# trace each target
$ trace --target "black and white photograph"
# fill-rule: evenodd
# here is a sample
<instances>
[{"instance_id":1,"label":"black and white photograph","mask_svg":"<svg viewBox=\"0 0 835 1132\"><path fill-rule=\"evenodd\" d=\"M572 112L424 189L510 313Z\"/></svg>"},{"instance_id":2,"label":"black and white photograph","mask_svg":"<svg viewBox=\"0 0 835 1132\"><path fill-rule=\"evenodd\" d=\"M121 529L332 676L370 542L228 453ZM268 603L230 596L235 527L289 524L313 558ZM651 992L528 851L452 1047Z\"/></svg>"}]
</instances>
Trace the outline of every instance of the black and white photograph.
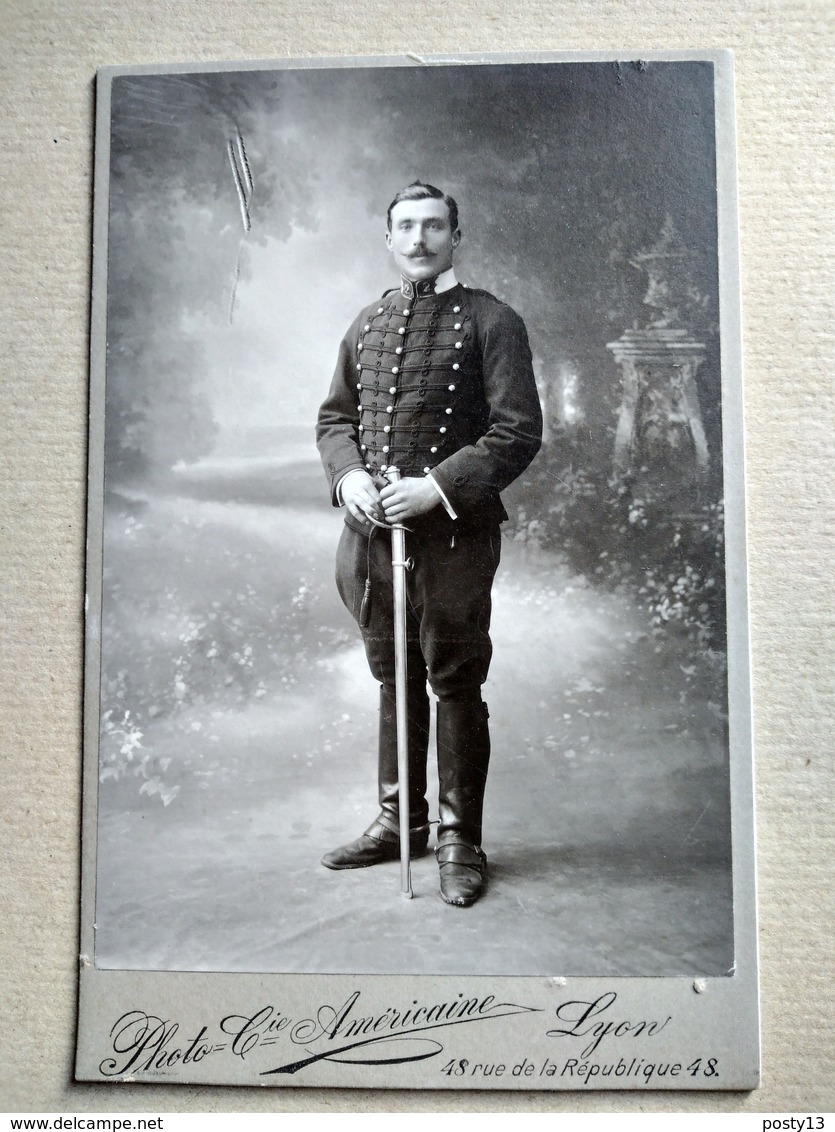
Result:
<instances>
[{"instance_id":1,"label":"black and white photograph","mask_svg":"<svg viewBox=\"0 0 835 1132\"><path fill-rule=\"evenodd\" d=\"M115 69L99 76L86 681L85 876L80 1073L88 1078L177 1072L193 1080L429 1087L580 1088L741 1088L756 1077L756 965L746 639L739 342L731 104L716 75L730 64L722 54L660 57L308 61L304 64ZM191 995L194 1018L175 1041L170 1011ZM194 981L224 989L208 1022ZM177 1052L187 1032L207 1054Z\"/></svg>"}]
</instances>

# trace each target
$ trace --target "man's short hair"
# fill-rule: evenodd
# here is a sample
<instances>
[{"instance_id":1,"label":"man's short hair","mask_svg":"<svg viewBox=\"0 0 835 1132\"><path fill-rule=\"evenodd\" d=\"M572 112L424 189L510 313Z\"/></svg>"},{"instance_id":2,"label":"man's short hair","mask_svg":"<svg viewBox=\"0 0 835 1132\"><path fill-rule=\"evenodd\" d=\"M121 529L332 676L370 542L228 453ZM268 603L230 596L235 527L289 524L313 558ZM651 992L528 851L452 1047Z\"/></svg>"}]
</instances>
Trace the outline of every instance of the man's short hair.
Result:
<instances>
[{"instance_id":1,"label":"man's short hair","mask_svg":"<svg viewBox=\"0 0 835 1132\"><path fill-rule=\"evenodd\" d=\"M391 216L393 208L398 204L405 200L437 199L441 200L447 205L451 231L455 232L458 228L458 207L456 202L453 198L436 187L417 180L398 192L389 206L387 212L387 225L389 232L391 228Z\"/></svg>"}]
</instances>

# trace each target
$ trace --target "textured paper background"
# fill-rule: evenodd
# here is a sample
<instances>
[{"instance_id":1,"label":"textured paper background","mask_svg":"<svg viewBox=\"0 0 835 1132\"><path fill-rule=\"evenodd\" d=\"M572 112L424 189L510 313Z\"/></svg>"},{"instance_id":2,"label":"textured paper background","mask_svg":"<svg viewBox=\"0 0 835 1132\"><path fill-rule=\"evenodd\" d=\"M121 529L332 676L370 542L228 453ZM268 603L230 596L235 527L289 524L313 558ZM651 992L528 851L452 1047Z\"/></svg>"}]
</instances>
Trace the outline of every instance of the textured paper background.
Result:
<instances>
[{"instance_id":1,"label":"textured paper background","mask_svg":"<svg viewBox=\"0 0 835 1132\"><path fill-rule=\"evenodd\" d=\"M4 398L0 422L0 539L3 586L3 676L0 700L5 867L0 885L3 1056L0 1068L0 1111L499 1111L812 1111L832 1108L832 940L831 579L826 519L832 492L831 297L833 293L832 188L833 10L829 0L772 3L658 0L655 4L532 0L524 7L428 0L401 7L374 3L184 0L176 5L7 1L0 16L3 260L0 288ZM624 48L625 58L650 48L730 47L736 52L747 437L750 576L758 804L763 1025L763 1087L755 1094L464 1094L75 1085L71 1079L75 1033L80 789L80 732L87 372L94 72L99 65L314 55Z\"/></svg>"}]
</instances>

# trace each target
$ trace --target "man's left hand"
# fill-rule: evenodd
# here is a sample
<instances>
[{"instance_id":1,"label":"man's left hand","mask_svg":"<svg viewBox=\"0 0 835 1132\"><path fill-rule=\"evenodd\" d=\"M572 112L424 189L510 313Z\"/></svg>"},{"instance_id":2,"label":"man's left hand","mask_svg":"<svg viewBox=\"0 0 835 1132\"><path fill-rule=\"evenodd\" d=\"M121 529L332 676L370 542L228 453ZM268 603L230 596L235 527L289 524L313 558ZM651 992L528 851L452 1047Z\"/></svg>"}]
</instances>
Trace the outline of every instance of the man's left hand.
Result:
<instances>
[{"instance_id":1,"label":"man's left hand","mask_svg":"<svg viewBox=\"0 0 835 1132\"><path fill-rule=\"evenodd\" d=\"M381 492L381 500L387 523L399 523L428 512L440 503L440 496L428 478L407 477L387 485Z\"/></svg>"}]
</instances>

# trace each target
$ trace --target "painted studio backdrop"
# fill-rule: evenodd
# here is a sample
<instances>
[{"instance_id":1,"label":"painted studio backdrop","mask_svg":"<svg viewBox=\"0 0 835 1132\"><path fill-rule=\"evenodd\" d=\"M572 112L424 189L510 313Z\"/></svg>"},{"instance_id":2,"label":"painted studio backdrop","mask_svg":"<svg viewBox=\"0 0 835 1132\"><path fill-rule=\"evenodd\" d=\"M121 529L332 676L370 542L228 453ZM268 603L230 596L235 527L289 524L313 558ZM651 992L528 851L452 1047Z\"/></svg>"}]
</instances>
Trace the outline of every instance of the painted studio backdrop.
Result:
<instances>
[{"instance_id":1,"label":"painted studio backdrop","mask_svg":"<svg viewBox=\"0 0 835 1132\"><path fill-rule=\"evenodd\" d=\"M96 963L101 967L176 970L537 975L724 975L734 966L726 696L720 383L712 65L706 63L652 62L389 67L120 76L112 84ZM340 339L359 309L398 281L384 243L386 207L397 190L419 177L458 199L463 236L455 266L461 282L489 290L519 311L528 328L547 426L542 453L504 498L509 515L494 598L494 659L487 687L494 747L484 815L491 887L476 907L453 910L439 900L434 857L413 862L414 901L399 899L399 865L335 874L319 866L321 853L360 834L376 813L376 692L355 627L337 596L332 567L343 514L333 507L312 438L317 411L328 387Z\"/></svg>"}]
</instances>

